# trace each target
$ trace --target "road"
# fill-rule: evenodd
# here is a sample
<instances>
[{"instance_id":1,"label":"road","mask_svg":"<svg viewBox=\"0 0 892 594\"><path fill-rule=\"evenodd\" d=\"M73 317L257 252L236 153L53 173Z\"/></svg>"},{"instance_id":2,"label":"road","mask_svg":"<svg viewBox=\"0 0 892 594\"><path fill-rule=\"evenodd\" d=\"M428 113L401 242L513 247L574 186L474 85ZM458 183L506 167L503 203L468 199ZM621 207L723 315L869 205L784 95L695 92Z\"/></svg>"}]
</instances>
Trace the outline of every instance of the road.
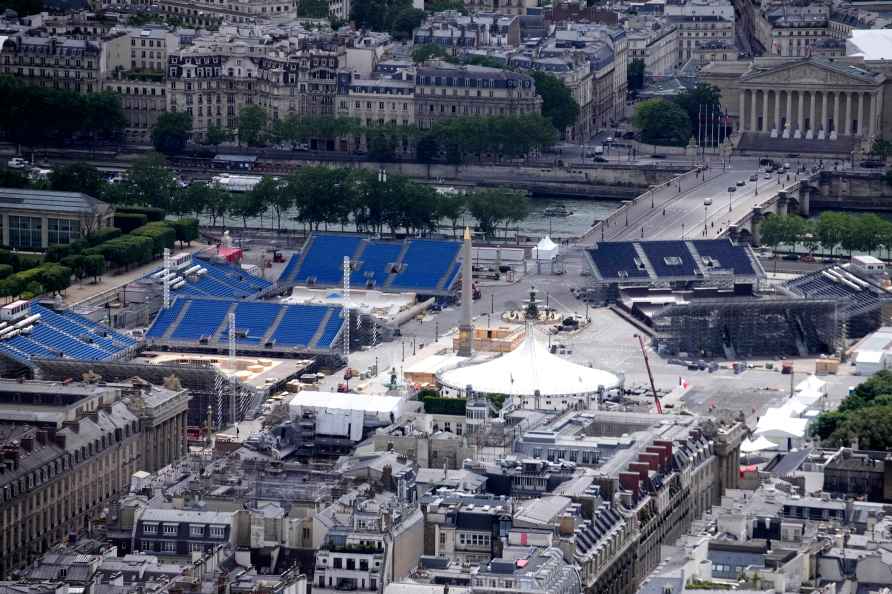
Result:
<instances>
[{"instance_id":1,"label":"road","mask_svg":"<svg viewBox=\"0 0 892 594\"><path fill-rule=\"evenodd\" d=\"M713 162L703 177L683 182L680 188L666 187L651 191L653 196L645 195L636 206L630 209L627 223L605 228L603 236L605 240L716 238L731 225L744 218L752 209L798 180L795 174L779 176L773 175L768 179L758 171L757 159L736 159L726 168L722 170L721 162ZM758 180L751 182L750 177L756 173ZM740 181L746 182L743 186L736 185ZM731 187L736 188L732 193L727 190Z\"/></svg>"}]
</instances>

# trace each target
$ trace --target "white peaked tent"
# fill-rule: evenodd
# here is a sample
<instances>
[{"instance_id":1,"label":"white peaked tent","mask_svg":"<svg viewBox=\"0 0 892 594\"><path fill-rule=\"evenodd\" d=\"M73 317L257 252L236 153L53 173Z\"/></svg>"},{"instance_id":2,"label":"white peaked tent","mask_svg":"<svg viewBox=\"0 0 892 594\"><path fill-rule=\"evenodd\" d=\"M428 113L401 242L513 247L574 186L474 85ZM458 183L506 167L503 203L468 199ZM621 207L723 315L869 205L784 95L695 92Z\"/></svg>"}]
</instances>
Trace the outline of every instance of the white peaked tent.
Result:
<instances>
[{"instance_id":1,"label":"white peaked tent","mask_svg":"<svg viewBox=\"0 0 892 594\"><path fill-rule=\"evenodd\" d=\"M756 440L751 440L748 438L743 441L740 447L741 452L746 453L752 453L766 450L775 449L779 446L763 436L759 436Z\"/></svg>"},{"instance_id":2,"label":"white peaked tent","mask_svg":"<svg viewBox=\"0 0 892 594\"><path fill-rule=\"evenodd\" d=\"M513 351L481 363L452 369L441 373L439 377L440 383L453 390L464 391L469 384L475 392L519 396L533 396L537 390L543 396L596 395L600 389L609 390L619 386L619 378L610 372L591 368L568 361L551 353L529 333L524 342Z\"/></svg>"},{"instance_id":3,"label":"white peaked tent","mask_svg":"<svg viewBox=\"0 0 892 594\"><path fill-rule=\"evenodd\" d=\"M542 261L549 261L554 259L559 253L559 248L558 244L554 243L548 235L547 235L541 239L533 250L533 256L535 260Z\"/></svg>"}]
</instances>

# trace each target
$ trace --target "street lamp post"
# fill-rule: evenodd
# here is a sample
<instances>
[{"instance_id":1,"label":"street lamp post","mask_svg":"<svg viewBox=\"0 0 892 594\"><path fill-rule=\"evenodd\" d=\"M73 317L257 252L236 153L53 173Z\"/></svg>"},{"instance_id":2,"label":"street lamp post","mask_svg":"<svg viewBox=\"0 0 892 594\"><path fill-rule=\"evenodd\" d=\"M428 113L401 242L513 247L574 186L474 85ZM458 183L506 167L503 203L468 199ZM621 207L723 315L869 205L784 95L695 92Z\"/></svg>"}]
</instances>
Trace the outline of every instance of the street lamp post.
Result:
<instances>
[{"instance_id":1,"label":"street lamp post","mask_svg":"<svg viewBox=\"0 0 892 594\"><path fill-rule=\"evenodd\" d=\"M708 197L705 198L703 203L704 205L704 234L703 232L704 237L708 237L708 210L712 203L712 199Z\"/></svg>"}]
</instances>

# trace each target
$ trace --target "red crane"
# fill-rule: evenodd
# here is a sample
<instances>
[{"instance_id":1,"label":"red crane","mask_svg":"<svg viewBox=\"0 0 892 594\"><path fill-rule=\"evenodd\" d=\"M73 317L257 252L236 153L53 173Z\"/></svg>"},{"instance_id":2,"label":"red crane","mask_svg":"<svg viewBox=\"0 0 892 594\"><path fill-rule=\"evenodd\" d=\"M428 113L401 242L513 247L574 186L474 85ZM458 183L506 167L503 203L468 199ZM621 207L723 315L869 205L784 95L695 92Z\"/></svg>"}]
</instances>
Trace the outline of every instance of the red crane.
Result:
<instances>
[{"instance_id":1,"label":"red crane","mask_svg":"<svg viewBox=\"0 0 892 594\"><path fill-rule=\"evenodd\" d=\"M635 333L635 337L638 338L639 343L644 360L651 387L657 413L658 414L663 414L661 403L656 390L654 380L648 358L643 338L641 335Z\"/></svg>"}]
</instances>

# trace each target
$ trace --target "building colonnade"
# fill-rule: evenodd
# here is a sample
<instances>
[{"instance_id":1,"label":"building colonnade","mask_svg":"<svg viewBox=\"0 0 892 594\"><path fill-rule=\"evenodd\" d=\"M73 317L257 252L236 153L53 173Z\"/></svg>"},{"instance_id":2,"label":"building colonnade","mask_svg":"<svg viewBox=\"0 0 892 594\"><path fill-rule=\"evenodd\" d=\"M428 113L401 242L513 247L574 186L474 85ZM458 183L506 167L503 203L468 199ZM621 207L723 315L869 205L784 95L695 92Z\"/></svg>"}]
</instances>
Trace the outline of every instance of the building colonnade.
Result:
<instances>
[{"instance_id":1,"label":"building colonnade","mask_svg":"<svg viewBox=\"0 0 892 594\"><path fill-rule=\"evenodd\" d=\"M739 93L739 132L770 133L772 138L795 138L835 140L841 136L852 136L866 138L875 137L879 128L879 116L882 112L882 93L878 90L835 90L755 88L742 88Z\"/></svg>"}]
</instances>

